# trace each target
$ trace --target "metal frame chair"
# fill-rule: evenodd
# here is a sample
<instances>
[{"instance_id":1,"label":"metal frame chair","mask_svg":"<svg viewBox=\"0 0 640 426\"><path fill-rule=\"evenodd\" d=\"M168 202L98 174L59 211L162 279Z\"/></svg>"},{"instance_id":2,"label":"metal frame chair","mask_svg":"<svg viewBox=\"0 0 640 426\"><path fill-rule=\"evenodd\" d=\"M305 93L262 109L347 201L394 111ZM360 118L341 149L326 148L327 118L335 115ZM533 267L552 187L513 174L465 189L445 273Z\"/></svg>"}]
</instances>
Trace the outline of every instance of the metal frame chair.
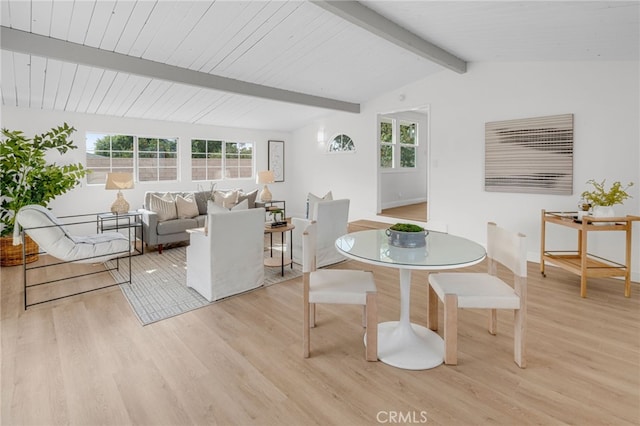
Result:
<instances>
[{"instance_id":1,"label":"metal frame chair","mask_svg":"<svg viewBox=\"0 0 640 426\"><path fill-rule=\"evenodd\" d=\"M98 214L88 214L68 216L57 218L41 206L25 206L18 213L16 217L16 226L21 226L22 241L25 241L25 234L29 235L40 247L40 254L47 254L59 260L58 262L42 264L27 264L26 245L23 243L23 262L24 310L29 307L118 285L131 283L131 257L132 253L131 234L127 237L119 233L94 234L83 236L74 236L69 233L68 228L75 226L86 225L97 226L96 218ZM30 304L28 298L29 290L33 288L115 270L120 270L122 259L127 259L128 279L99 287L38 301ZM52 268L73 263L102 263L115 259L115 267L106 265L104 270L82 273L49 280L29 283L30 272L46 268ZM66 253L51 245L51 236L66 239L65 248L73 248ZM36 214L40 213L44 216L37 219L41 221L51 221L50 225L29 226L33 222L32 218L27 217L29 209ZM98 246L102 249L93 255L83 255ZM93 220L77 220L79 218L93 216ZM72 220L63 224L59 219ZM122 218L131 221L130 217ZM77 245L79 250L73 250Z\"/></svg>"}]
</instances>

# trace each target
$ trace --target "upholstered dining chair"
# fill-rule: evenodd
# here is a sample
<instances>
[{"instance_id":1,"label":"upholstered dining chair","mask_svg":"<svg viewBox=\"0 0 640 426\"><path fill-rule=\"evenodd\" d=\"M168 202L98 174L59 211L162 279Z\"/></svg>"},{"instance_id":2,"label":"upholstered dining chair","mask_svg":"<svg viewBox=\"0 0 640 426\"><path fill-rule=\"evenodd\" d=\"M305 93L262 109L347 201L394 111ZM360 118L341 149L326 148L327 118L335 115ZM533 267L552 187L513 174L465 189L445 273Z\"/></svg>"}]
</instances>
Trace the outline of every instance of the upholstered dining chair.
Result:
<instances>
[{"instance_id":1,"label":"upholstered dining chair","mask_svg":"<svg viewBox=\"0 0 640 426\"><path fill-rule=\"evenodd\" d=\"M315 202L311 208L309 219L297 218L292 218L291 222L295 227L292 234L292 245L293 263L302 264L301 254L302 252L302 234L308 225L313 221L317 221L316 256L316 267L321 268L344 261L346 258L339 253L335 246L336 239L348 232L348 224L350 200L348 199L332 200Z\"/></svg>"},{"instance_id":2,"label":"upholstered dining chair","mask_svg":"<svg viewBox=\"0 0 640 426\"><path fill-rule=\"evenodd\" d=\"M316 270L316 243L317 223L313 220L305 229L302 236L303 267L303 295L304 311L303 350L304 358L308 358L310 354L310 328L315 327L316 317L316 304L354 304L363 306L363 324L366 328L366 348L365 357L367 361L377 361L377 291L372 272L367 271L340 269L326 269Z\"/></svg>"},{"instance_id":3,"label":"upholstered dining chair","mask_svg":"<svg viewBox=\"0 0 640 426\"><path fill-rule=\"evenodd\" d=\"M513 233L490 222L487 227L487 249L488 269L487 273L434 273L429 275L429 300L435 300L436 295L444 303L444 324L445 364L457 364L457 316L459 308L489 309L489 332L495 335L497 330L497 309L507 309L514 310L514 360L520 368L526 368L525 346L526 324L527 270L525 235L518 233ZM438 330L438 303L430 303L428 322L429 329ZM498 264L504 265L513 275L513 287L497 276Z\"/></svg>"}]
</instances>

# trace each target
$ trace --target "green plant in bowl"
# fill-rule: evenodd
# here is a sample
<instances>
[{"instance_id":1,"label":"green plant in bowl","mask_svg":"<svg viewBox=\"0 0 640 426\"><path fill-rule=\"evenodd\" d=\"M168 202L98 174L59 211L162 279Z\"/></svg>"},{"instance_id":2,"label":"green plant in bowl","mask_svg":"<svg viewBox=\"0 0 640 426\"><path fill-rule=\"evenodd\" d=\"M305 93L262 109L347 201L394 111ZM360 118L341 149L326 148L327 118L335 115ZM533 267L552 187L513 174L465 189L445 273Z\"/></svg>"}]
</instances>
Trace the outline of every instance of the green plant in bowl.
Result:
<instances>
[{"instance_id":1,"label":"green plant in bowl","mask_svg":"<svg viewBox=\"0 0 640 426\"><path fill-rule=\"evenodd\" d=\"M418 225L405 223L397 223L388 228L394 231L405 232L423 232L424 228Z\"/></svg>"}]
</instances>

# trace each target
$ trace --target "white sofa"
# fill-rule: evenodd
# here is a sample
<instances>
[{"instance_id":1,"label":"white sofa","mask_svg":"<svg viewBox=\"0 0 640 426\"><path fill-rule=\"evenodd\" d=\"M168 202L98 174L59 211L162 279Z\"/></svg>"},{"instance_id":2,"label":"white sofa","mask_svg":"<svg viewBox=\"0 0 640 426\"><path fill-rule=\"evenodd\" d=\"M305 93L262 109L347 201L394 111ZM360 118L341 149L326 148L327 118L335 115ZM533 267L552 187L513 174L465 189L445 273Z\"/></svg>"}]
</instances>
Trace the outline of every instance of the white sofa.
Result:
<instances>
[{"instance_id":1,"label":"white sofa","mask_svg":"<svg viewBox=\"0 0 640 426\"><path fill-rule=\"evenodd\" d=\"M337 263L347 259L339 253L335 247L335 240L339 237L348 233L348 216L350 199L341 199L340 200L320 201L310 206L310 214L308 219L296 218L292 218L292 223L295 227L293 231L293 263L302 264L302 235L307 226L314 220L317 222L316 255L316 267L322 267Z\"/></svg>"},{"instance_id":2,"label":"white sofa","mask_svg":"<svg viewBox=\"0 0 640 426\"><path fill-rule=\"evenodd\" d=\"M193 288L210 302L262 286L264 281L264 233L265 211L264 207L244 210L207 213L208 232L195 232L190 234L190 244L187 248L187 286Z\"/></svg>"}]
</instances>

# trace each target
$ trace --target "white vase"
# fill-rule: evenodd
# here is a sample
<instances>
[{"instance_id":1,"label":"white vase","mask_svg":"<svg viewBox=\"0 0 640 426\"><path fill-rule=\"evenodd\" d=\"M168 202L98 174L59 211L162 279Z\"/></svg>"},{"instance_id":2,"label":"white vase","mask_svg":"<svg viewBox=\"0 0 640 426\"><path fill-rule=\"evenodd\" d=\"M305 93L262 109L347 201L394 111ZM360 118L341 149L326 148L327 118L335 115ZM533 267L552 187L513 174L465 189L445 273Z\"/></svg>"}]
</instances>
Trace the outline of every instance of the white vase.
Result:
<instances>
[{"instance_id":1,"label":"white vase","mask_svg":"<svg viewBox=\"0 0 640 426\"><path fill-rule=\"evenodd\" d=\"M606 217L615 217L615 212L613 206L593 206L592 213L593 217L599 218ZM596 222L593 224L600 225L609 225L614 223L612 222Z\"/></svg>"}]
</instances>

